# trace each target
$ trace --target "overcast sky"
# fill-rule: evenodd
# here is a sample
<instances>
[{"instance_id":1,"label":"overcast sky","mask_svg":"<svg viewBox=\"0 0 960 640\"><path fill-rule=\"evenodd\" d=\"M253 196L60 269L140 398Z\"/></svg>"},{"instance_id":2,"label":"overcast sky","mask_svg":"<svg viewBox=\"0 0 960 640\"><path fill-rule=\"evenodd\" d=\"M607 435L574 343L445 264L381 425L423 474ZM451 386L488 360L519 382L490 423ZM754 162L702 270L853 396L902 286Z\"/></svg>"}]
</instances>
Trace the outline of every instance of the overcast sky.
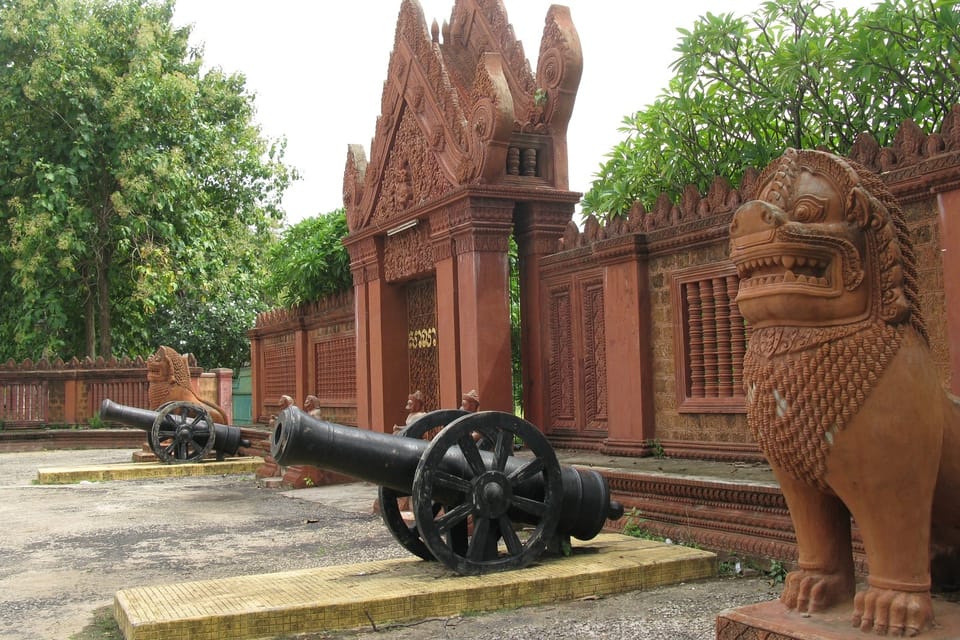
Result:
<instances>
[{"instance_id":1,"label":"overcast sky","mask_svg":"<svg viewBox=\"0 0 960 640\"><path fill-rule=\"evenodd\" d=\"M348 0L335 2L308 0L177 0L174 22L193 25L192 43L203 46L206 65L246 75L248 90L256 95L257 119L268 138L287 138L286 161L300 170L302 179L290 187L284 200L288 224L342 206L342 178L348 144L362 144L369 156L401 0ZM634 0L566 0L581 41L584 63L583 74L568 132L570 190L586 192L606 153L624 137L618 130L623 117L653 102L672 76L669 67L676 57L677 28L688 28L705 12L751 14L762 0L669 0L663 3ZM534 71L549 0L504 0L509 19ZM454 0L420 0L427 22L449 20ZM869 0L839 0L835 5L870 6Z\"/></svg>"}]
</instances>

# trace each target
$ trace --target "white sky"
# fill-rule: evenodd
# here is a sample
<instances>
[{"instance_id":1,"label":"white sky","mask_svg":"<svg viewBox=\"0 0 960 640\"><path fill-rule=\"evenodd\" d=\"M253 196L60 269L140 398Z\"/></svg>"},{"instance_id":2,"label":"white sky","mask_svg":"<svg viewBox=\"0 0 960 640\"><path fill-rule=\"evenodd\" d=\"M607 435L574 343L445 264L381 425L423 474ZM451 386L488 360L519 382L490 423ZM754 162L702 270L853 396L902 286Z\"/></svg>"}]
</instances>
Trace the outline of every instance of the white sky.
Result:
<instances>
[{"instance_id":1,"label":"white sky","mask_svg":"<svg viewBox=\"0 0 960 640\"><path fill-rule=\"evenodd\" d=\"M297 167L303 177L289 188L284 200L288 224L342 207L342 179L348 144L362 144L369 156L401 0L176 0L175 24L193 24L192 44L203 44L206 65L246 75L248 91L256 95L257 119L268 138L287 138L286 163ZM618 130L623 117L653 102L672 77L669 66L677 58L673 49L679 41L678 28L690 28L698 17L707 13L751 14L763 0L669 0L664 4L631 0L559 0L569 8L581 42L584 61L583 73L568 133L570 190L586 193L607 152L624 137ZM548 0L504 0L509 19L535 71ZM427 22L449 20L455 0L420 0ZM835 6L871 6L870 0L836 0Z\"/></svg>"}]
</instances>

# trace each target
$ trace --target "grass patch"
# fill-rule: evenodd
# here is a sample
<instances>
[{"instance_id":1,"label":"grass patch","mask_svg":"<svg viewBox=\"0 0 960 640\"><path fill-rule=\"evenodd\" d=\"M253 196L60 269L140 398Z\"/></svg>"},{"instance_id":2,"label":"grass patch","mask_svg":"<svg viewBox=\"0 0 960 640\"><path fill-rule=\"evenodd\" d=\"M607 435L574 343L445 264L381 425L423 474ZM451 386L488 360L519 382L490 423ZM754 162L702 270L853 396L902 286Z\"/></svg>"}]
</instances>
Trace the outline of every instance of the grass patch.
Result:
<instances>
[{"instance_id":1,"label":"grass patch","mask_svg":"<svg viewBox=\"0 0 960 640\"><path fill-rule=\"evenodd\" d=\"M69 640L124 640L122 633L118 625L113 616L113 610L112 606L106 606L94 611L92 621L78 633L71 635Z\"/></svg>"}]
</instances>

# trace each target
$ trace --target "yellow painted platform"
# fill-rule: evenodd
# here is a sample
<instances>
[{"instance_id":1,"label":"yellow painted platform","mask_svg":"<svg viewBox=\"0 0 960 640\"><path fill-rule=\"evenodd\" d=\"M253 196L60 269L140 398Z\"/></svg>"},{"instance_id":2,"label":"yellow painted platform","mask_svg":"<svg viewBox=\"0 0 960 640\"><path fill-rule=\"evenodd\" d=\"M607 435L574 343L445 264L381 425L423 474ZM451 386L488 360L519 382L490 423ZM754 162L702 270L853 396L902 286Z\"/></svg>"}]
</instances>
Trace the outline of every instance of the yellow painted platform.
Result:
<instances>
[{"instance_id":1,"label":"yellow painted platform","mask_svg":"<svg viewBox=\"0 0 960 640\"><path fill-rule=\"evenodd\" d=\"M120 590L115 594L114 615L126 640L196 640L269 638L294 633L376 626L426 618L559 602L595 595L608 595L715 576L718 564L713 553L613 534L603 534L589 542L574 541L574 555L565 558L543 557L540 563L525 569L480 576L459 576L440 564L414 558Z\"/></svg>"},{"instance_id":2,"label":"yellow painted platform","mask_svg":"<svg viewBox=\"0 0 960 640\"><path fill-rule=\"evenodd\" d=\"M72 467L50 467L38 469L37 484L66 484L87 481L131 480L153 478L165 478L212 475L251 473L265 463L262 457L240 457L219 461L211 460L200 463L168 464L158 463L122 463Z\"/></svg>"}]
</instances>

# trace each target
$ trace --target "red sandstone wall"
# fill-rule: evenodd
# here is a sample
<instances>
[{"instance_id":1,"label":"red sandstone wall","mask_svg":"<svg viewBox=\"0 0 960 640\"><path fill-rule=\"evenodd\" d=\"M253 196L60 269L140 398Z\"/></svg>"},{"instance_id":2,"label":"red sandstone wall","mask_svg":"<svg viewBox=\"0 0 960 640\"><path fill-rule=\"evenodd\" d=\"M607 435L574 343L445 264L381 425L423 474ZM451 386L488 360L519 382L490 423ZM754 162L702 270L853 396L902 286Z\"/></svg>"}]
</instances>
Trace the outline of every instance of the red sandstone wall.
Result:
<instances>
[{"instance_id":1,"label":"red sandstone wall","mask_svg":"<svg viewBox=\"0 0 960 640\"><path fill-rule=\"evenodd\" d=\"M254 421L265 423L279 411L280 395L290 395L297 406L302 407L307 394L319 397L323 418L346 425L356 425L356 348L353 296L352 291L311 304L287 309L277 309L261 314L257 319L255 328L249 332L252 344L252 360L251 371Z\"/></svg>"},{"instance_id":2,"label":"red sandstone wall","mask_svg":"<svg viewBox=\"0 0 960 640\"><path fill-rule=\"evenodd\" d=\"M688 299L678 292L681 284L705 279L707 294L729 282L728 227L733 210L747 197L718 179L705 196L688 187L677 204L663 196L649 213L638 204L628 217L603 226L589 219L583 230L570 229L563 242L565 250L542 260L542 279L546 288L571 287L605 269L604 288L610 285L610 273L599 258L614 239L632 236L635 240L629 260L635 260L649 292L649 311L640 310L640 325L649 324L650 356L637 362L634 369L650 376L652 391L643 407L635 388L611 377L605 390L605 405L610 414L651 411L652 425L633 432L633 447L620 436L615 445L597 433L593 439L570 434L585 435L585 424L575 418L584 415L582 377L567 375L567 386L552 385L552 407L575 405L551 416L543 427L553 442L629 454L650 452L649 440L656 440L668 455L728 459L755 459L760 457L746 426L742 400L737 397L694 397L689 387L691 351L695 360L705 352L724 354L737 367L739 359L731 356L731 341L710 344L688 328L695 325ZM944 199L937 194L957 192L960 178L960 106L943 125L944 133L928 136L906 123L894 148L881 149L867 136L862 137L850 156L878 172L902 205L916 253L921 301L934 359L947 389L960 373L955 370L960 328L947 308L947 291L959 289L960 273L945 268L947 253L956 249L942 238L944 225L960 218L960 211L942 210ZM595 350L574 331L549 325L546 342L569 362L582 363L599 354L607 358L624 358L621 349ZM607 334L613 325L636 325L637 318L616 312L622 306L615 296L605 295ZM701 318L703 326L713 326L725 305L720 302ZM572 296L567 316L574 319L585 316L585 308ZM749 195L758 173L748 170L743 181L742 192ZM727 328L737 326L738 317L723 317ZM611 421L607 426L612 433L618 426ZM609 362L598 367L609 370Z\"/></svg>"}]
</instances>

